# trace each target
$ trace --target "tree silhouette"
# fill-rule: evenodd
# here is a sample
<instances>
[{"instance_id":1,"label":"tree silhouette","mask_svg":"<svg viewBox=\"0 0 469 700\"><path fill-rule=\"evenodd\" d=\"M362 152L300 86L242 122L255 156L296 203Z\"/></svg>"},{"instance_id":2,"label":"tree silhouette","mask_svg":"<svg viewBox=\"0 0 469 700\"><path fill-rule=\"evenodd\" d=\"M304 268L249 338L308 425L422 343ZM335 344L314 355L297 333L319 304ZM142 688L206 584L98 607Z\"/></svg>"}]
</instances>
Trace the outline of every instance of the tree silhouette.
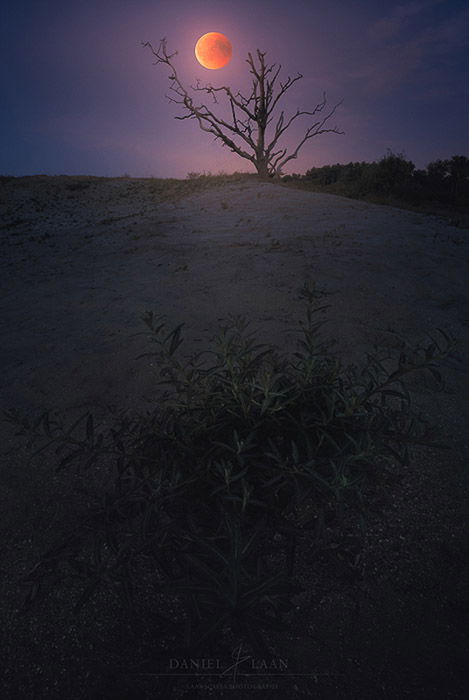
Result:
<instances>
[{"instance_id":1,"label":"tree silhouette","mask_svg":"<svg viewBox=\"0 0 469 700\"><path fill-rule=\"evenodd\" d=\"M154 64L166 64L170 69L169 75L171 95L167 96L169 100L181 105L187 113L175 119L197 119L200 129L212 134L235 153L252 162L260 177L281 176L283 167L291 160L296 159L301 148L310 138L325 133L344 133L336 127L328 128L327 124L341 102L328 111L325 92L321 100L312 111L298 110L289 118L282 109L274 123L274 112L285 93L303 76L299 73L295 78L288 77L285 82L277 81L282 65L265 63L265 53L257 49L255 58L249 52L247 61L252 79L252 87L249 97L234 91L228 86L215 87L209 84L202 87L199 81L188 89L182 84L172 60L177 53L168 54L166 39L162 39L156 51L150 42L141 43L150 49L156 60ZM281 138L292 124L302 115L314 118L294 150L290 152L280 145ZM196 98L203 99L202 95L210 96L217 105L220 94L227 100L231 115L229 120L216 115L204 102L196 103Z\"/></svg>"}]
</instances>

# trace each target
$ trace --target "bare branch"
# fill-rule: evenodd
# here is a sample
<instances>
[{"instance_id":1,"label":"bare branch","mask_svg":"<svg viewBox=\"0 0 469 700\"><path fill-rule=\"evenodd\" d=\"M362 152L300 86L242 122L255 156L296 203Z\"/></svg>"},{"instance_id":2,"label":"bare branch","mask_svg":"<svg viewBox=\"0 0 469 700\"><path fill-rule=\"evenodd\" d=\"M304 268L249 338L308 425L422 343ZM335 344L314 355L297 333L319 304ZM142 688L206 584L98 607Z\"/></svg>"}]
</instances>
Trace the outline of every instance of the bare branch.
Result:
<instances>
[{"instance_id":1,"label":"bare branch","mask_svg":"<svg viewBox=\"0 0 469 700\"><path fill-rule=\"evenodd\" d=\"M276 170L281 171L285 164L291 160L296 159L300 150L306 141L320 134L327 133L343 134L344 132L336 126L332 128L324 128L326 123L334 114L337 108L343 102L341 101L336 104L326 117L324 117L322 121L317 122L308 128L305 135L296 148L293 153L280 162L275 163Z\"/></svg>"}]
</instances>

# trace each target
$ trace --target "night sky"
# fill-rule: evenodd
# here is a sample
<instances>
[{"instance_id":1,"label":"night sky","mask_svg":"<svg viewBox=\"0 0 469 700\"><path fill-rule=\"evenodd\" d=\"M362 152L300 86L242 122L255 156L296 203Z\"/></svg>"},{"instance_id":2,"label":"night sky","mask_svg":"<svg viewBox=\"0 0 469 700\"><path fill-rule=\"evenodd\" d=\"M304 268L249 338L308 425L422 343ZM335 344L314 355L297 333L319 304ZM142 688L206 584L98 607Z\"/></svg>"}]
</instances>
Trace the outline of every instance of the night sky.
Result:
<instances>
[{"instance_id":1,"label":"night sky","mask_svg":"<svg viewBox=\"0 0 469 700\"><path fill-rule=\"evenodd\" d=\"M307 142L296 161L289 162L285 172L298 172L329 163L379 159L389 150L403 154L421 168L433 159L469 154L469 3L465 0L388 0L385 4L370 0L228 0L198 2L194 0L82 0L73 3L67 0L3 1L0 11L1 53L0 174L80 174L114 176L185 177L188 172L253 171L253 166L199 130L195 121L176 121L179 108L164 97L169 85L166 66L153 66L151 53L140 45L143 40L157 44L166 35L170 51L177 50L176 65L185 84L194 84L197 79L238 88L248 85L247 52L266 51L268 61L282 63L282 76L301 74L305 77L290 90L283 106L289 112L315 107L325 90L330 104L344 100L333 122L346 133L321 135ZM233 59L228 66L215 72L202 68L193 56L196 39L210 30L225 33L233 45ZM308 124L305 119L284 143L294 145Z\"/></svg>"}]
</instances>

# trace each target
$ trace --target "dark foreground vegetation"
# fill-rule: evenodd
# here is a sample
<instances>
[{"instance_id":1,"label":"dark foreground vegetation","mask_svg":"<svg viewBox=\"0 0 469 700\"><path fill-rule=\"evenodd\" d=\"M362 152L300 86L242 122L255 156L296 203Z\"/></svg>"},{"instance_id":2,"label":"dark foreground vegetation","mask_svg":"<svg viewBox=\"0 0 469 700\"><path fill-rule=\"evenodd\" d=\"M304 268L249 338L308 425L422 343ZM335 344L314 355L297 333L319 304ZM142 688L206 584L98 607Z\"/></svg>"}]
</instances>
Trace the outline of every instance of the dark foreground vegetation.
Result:
<instances>
[{"instance_id":1,"label":"dark foreground vegetation","mask_svg":"<svg viewBox=\"0 0 469 700\"><path fill-rule=\"evenodd\" d=\"M437 160L431 163L424 169L416 169L414 164L402 155L389 152L386 156L375 162L355 162L310 168L304 175L293 174L283 177L283 182L307 189L328 192L353 198L363 199L375 202L419 209L433 213L447 214L455 225L469 226L469 158L458 154L447 160Z\"/></svg>"},{"instance_id":2,"label":"dark foreground vegetation","mask_svg":"<svg viewBox=\"0 0 469 700\"><path fill-rule=\"evenodd\" d=\"M305 285L300 291L306 303L306 317L300 322L297 352L283 355L275 347L259 344L243 319L234 317L220 331L211 349L191 356L182 355L181 326L169 331L165 320L148 313L143 317L153 344L149 352L163 390L153 410L140 415L124 409L114 424L98 425L90 413L71 425L56 415L45 413L33 421L10 413L9 418L43 453L56 454L57 468L82 475L84 486L94 482L89 473L98 471L105 476L98 492L88 494L89 515L66 537L59 537L27 576L26 615L45 596L73 589L77 616L90 605L98 619L104 599L117 617L123 614L139 643L137 661L126 646L112 650L113 693L125 692L125 697L157 697L144 687L149 679L159 683L159 692L167 698L178 679L155 677L160 657L194 658L230 655L240 645L258 659L280 652L275 642L295 634L310 576L297 553L332 550L349 582L360 578L362 544L376 499L409 462L415 447L436 447L435 433L414 409L406 377L419 373L440 384L439 364L452 353L452 341L442 332L421 346L411 348L403 339L397 357L370 354L361 368L343 366L320 335L325 308L316 307L314 288ZM88 641L96 642L91 621Z\"/></svg>"}]
</instances>

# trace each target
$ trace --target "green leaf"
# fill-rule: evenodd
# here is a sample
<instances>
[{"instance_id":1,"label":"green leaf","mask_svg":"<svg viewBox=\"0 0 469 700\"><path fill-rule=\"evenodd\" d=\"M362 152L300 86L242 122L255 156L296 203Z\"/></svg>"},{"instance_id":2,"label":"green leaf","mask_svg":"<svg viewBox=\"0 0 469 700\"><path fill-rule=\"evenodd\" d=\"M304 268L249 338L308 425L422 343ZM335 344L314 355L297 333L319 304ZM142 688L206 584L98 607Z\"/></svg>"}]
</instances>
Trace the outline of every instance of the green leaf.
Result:
<instances>
[{"instance_id":1,"label":"green leaf","mask_svg":"<svg viewBox=\"0 0 469 700\"><path fill-rule=\"evenodd\" d=\"M56 471L59 471L69 464L74 460L86 453L81 446L80 448L74 451L66 456L60 461L58 467L57 465Z\"/></svg>"},{"instance_id":2,"label":"green leaf","mask_svg":"<svg viewBox=\"0 0 469 700\"><path fill-rule=\"evenodd\" d=\"M167 337L165 341L166 343L169 338L171 338L171 341L169 349L169 355L172 356L176 350L181 344L183 341L180 336L181 336L181 329L185 324L181 322Z\"/></svg>"}]
</instances>

